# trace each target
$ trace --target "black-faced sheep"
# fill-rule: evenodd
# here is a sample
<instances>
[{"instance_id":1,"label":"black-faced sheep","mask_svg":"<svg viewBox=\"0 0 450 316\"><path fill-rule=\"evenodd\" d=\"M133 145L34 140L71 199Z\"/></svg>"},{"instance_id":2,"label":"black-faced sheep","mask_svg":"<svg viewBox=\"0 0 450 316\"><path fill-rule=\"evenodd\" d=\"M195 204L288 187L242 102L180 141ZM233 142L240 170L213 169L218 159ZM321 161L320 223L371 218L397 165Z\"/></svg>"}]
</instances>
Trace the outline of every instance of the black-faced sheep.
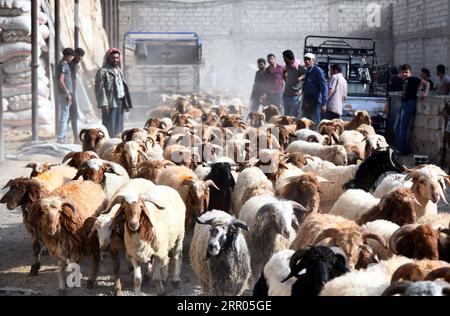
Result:
<instances>
[{"instance_id":1,"label":"black-faced sheep","mask_svg":"<svg viewBox=\"0 0 450 316\"><path fill-rule=\"evenodd\" d=\"M208 210L218 209L227 212L231 212L232 208L232 200L233 192L235 185L235 180L231 171L231 165L228 163L222 162L212 164L210 173L206 176L205 181L212 180L216 185L219 189L212 187L210 189L210 202L208 208Z\"/></svg>"}]
</instances>

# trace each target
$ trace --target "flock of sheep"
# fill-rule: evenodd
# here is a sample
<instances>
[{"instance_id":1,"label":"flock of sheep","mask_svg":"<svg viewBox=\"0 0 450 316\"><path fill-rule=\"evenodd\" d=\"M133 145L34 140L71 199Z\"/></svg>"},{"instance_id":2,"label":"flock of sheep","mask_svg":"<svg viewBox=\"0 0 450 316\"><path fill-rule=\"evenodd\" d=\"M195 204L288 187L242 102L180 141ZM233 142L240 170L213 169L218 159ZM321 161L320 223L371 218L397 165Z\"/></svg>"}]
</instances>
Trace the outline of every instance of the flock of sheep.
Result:
<instances>
[{"instance_id":1,"label":"flock of sheep","mask_svg":"<svg viewBox=\"0 0 450 316\"><path fill-rule=\"evenodd\" d=\"M442 169L434 165L422 165L410 170L403 165L395 150L372 127L368 112L357 111L351 122L325 120L315 127L310 120L281 116L275 106L264 107L262 112L247 113L244 105L220 106L213 97L195 95L164 100L168 103L154 109L144 128L133 128L111 138L103 127L83 129L79 136L84 151L69 153L59 165L32 163L28 165L32 172L29 178L11 179L3 189L9 189L0 200L11 210L21 207L25 226L32 237L34 260L29 273L34 276L39 274L41 253L46 250L59 261L59 294L66 292L65 270L69 263L91 256L93 265L86 287L94 287L102 255L111 254L114 276L114 295L121 295L120 256L124 251L132 268L135 294L140 294L143 264L161 296L165 293L169 276L173 287L179 286L183 251L189 254L191 266L204 293L208 295L231 296L241 295L250 289L256 297L280 295L450 295L450 214L438 213L437 203L444 200L449 177Z\"/></svg>"}]
</instances>

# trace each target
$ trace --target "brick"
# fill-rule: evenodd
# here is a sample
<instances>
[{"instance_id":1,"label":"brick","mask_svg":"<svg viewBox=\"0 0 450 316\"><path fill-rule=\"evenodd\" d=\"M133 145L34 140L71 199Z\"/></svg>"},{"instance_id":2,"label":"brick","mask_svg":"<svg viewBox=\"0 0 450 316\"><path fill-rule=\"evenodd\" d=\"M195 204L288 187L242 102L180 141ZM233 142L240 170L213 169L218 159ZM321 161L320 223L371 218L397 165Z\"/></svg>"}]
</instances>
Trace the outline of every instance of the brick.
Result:
<instances>
[{"instance_id":1,"label":"brick","mask_svg":"<svg viewBox=\"0 0 450 316\"><path fill-rule=\"evenodd\" d=\"M428 127L433 130L442 130L444 126L444 120L442 117L438 116L433 116L428 119Z\"/></svg>"}]
</instances>

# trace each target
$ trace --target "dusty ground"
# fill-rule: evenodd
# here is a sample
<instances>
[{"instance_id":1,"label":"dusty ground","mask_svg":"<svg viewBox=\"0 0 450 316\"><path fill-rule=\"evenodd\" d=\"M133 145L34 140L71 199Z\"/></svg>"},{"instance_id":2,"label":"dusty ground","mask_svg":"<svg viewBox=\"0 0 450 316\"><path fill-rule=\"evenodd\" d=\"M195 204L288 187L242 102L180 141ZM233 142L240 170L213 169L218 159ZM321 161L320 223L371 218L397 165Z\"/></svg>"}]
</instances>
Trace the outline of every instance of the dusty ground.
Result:
<instances>
[{"instance_id":1,"label":"dusty ground","mask_svg":"<svg viewBox=\"0 0 450 316\"><path fill-rule=\"evenodd\" d=\"M22 223L22 215L19 209L11 211L7 210L5 205L0 205L0 289L8 287L12 288L29 289L35 291L40 295L57 295L57 269L56 260L50 256L43 256L41 262L42 266L39 276L32 277L28 275L33 258L31 240L28 233ZM101 264L99 276L95 288L91 290L85 289L86 277L83 276L82 287L78 289L69 289L67 294L79 296L95 296L112 295L113 287L111 259L107 256ZM0 161L0 187L4 186L9 179L24 176L29 176L29 169L22 168L30 161L50 162L59 162L63 158L41 155L27 156L26 160L16 161L12 160ZM202 294L190 265L186 246L185 250L181 275L182 280L179 289L174 289L168 284L167 295L186 296L197 296ZM29 139L30 135L19 133L10 133L5 138L6 149L11 153L18 149ZM132 277L125 259L122 254L121 266L122 286L125 295L132 295ZM142 287L143 295L156 295L156 288L147 280ZM87 258L81 265L83 275L88 275L90 263ZM408 166L412 166L412 157L407 157L404 161ZM441 204L440 211L450 211L448 206ZM450 191L446 196L450 202ZM190 243L187 239L185 244Z\"/></svg>"}]
</instances>

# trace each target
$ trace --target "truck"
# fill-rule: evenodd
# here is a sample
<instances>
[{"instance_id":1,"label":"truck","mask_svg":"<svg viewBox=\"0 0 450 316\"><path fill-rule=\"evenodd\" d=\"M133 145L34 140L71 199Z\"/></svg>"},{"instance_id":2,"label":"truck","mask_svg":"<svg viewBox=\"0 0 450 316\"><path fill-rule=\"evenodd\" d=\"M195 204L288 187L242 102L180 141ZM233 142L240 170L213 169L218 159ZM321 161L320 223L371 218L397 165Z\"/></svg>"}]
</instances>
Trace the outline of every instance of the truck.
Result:
<instances>
[{"instance_id":1,"label":"truck","mask_svg":"<svg viewBox=\"0 0 450 316\"><path fill-rule=\"evenodd\" d=\"M202 62L202 44L199 35L194 32L129 32L124 35L123 47L124 55L124 76L127 81L133 102L134 109L132 113L139 116L143 115L158 103L162 94L179 94L184 95L198 92L200 84L200 69Z\"/></svg>"},{"instance_id":2,"label":"truck","mask_svg":"<svg viewBox=\"0 0 450 316\"><path fill-rule=\"evenodd\" d=\"M347 120L351 120L357 110L366 110L371 117L373 126L378 134L386 135L387 121L387 114L385 110L385 106L388 98L388 87L390 71L390 64L378 65L377 61L376 44L375 40L368 38L316 36L312 35L305 38L304 49L304 53L313 53L316 57L316 65L320 67L324 72L327 80L330 80L330 67L334 64L339 64L342 68L344 76L348 83L348 96L344 104L342 119Z\"/></svg>"}]
</instances>

